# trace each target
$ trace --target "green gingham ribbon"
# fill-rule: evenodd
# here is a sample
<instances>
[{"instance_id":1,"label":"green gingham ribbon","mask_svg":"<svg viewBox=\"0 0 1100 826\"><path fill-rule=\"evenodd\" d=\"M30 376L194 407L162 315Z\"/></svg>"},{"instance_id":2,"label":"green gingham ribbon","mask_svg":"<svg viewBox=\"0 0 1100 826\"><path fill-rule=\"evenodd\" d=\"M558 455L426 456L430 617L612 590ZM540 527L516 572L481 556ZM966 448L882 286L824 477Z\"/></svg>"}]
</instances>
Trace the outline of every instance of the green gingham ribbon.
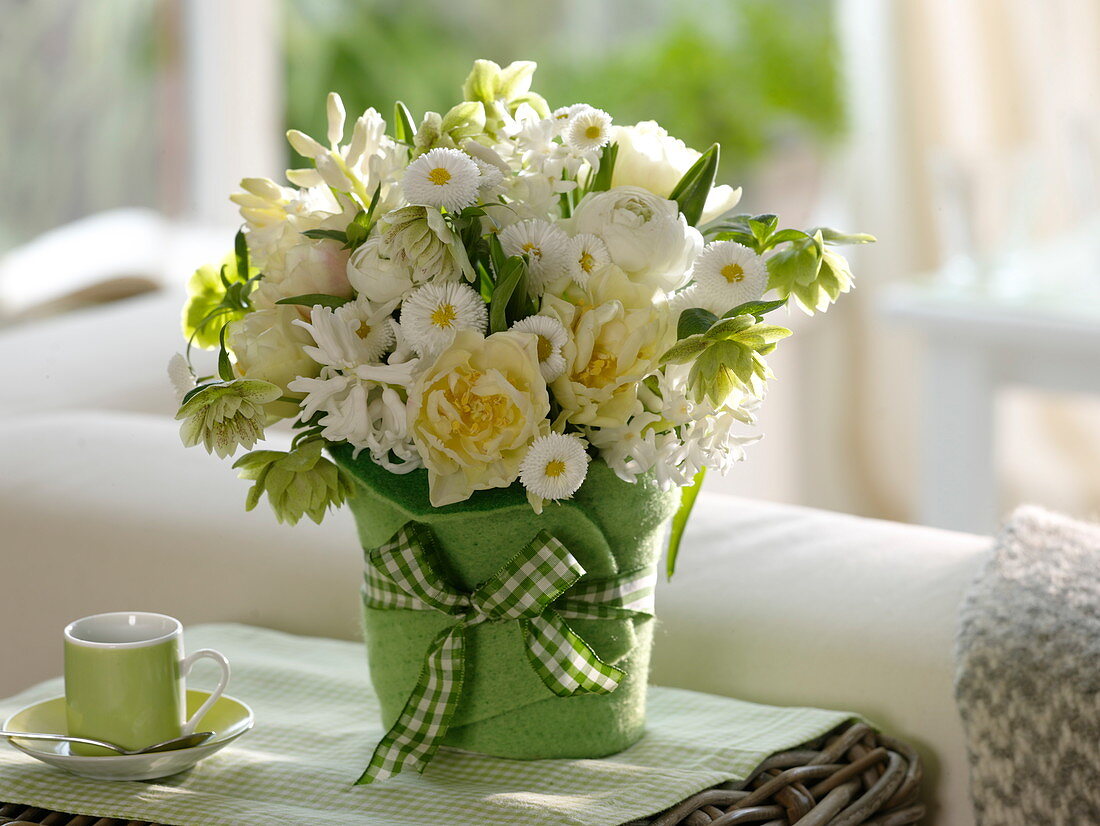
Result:
<instances>
[{"instance_id":1,"label":"green gingham ribbon","mask_svg":"<svg viewBox=\"0 0 1100 826\"><path fill-rule=\"evenodd\" d=\"M410 521L387 542L367 555L364 598L367 607L378 609L432 610L453 616L457 622L440 632L429 645L419 679L400 715L374 751L369 765L357 782L363 784L385 779L412 767L422 773L442 743L460 699L464 678L467 629L484 622L519 621L528 661L546 686L557 696L566 697L588 693L605 694L615 691L625 672L601 660L588 644L568 626L566 619L608 619L651 614L656 572L651 568L630 572L611 579L575 584L586 571L559 541L543 530L493 576L469 594L454 590L440 573L433 560L440 559L434 536L425 525Z\"/></svg>"}]
</instances>

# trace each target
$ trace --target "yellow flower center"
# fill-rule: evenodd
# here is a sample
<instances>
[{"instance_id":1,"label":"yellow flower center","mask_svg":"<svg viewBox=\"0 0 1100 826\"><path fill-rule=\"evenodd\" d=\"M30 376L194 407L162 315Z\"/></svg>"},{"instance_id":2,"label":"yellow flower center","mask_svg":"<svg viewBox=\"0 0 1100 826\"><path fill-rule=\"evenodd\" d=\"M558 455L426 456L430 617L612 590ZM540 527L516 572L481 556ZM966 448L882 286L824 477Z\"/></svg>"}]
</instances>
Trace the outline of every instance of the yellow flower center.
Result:
<instances>
[{"instance_id":1,"label":"yellow flower center","mask_svg":"<svg viewBox=\"0 0 1100 826\"><path fill-rule=\"evenodd\" d=\"M595 266L595 258L589 251L583 251L579 260L579 264L582 270L590 275Z\"/></svg>"},{"instance_id":2,"label":"yellow flower center","mask_svg":"<svg viewBox=\"0 0 1100 826\"><path fill-rule=\"evenodd\" d=\"M587 366L581 371L575 374L574 378L577 382L589 387L602 387L614 380L617 369L617 360L615 356L597 351L593 353L592 357Z\"/></svg>"},{"instance_id":3,"label":"yellow flower center","mask_svg":"<svg viewBox=\"0 0 1100 826\"><path fill-rule=\"evenodd\" d=\"M541 260L542 251L539 246L532 242L528 242L523 244L521 249L525 252L530 254Z\"/></svg>"},{"instance_id":4,"label":"yellow flower center","mask_svg":"<svg viewBox=\"0 0 1100 826\"><path fill-rule=\"evenodd\" d=\"M554 459L547 463L544 472L547 477L554 478L562 476L566 470L566 463L558 459Z\"/></svg>"},{"instance_id":5,"label":"yellow flower center","mask_svg":"<svg viewBox=\"0 0 1100 826\"><path fill-rule=\"evenodd\" d=\"M450 181L452 177L451 173L446 168L438 167L431 170L427 176L430 182L436 185L442 186Z\"/></svg>"},{"instance_id":6,"label":"yellow flower center","mask_svg":"<svg viewBox=\"0 0 1100 826\"><path fill-rule=\"evenodd\" d=\"M595 140L599 138L601 134L601 128L597 125L589 125L585 131L585 137L591 140Z\"/></svg>"},{"instance_id":7,"label":"yellow flower center","mask_svg":"<svg viewBox=\"0 0 1100 826\"><path fill-rule=\"evenodd\" d=\"M482 374L476 370L462 376L464 371L459 371L459 380L444 391L444 397L454 411L455 418L451 419L450 426L451 434L461 436L474 436L485 433L499 432L509 424L511 407L507 398L500 394L486 394L473 392Z\"/></svg>"},{"instance_id":8,"label":"yellow flower center","mask_svg":"<svg viewBox=\"0 0 1100 826\"><path fill-rule=\"evenodd\" d=\"M540 362L546 361L553 354L553 346L550 340L546 337L542 335L537 335L537 357Z\"/></svg>"},{"instance_id":9,"label":"yellow flower center","mask_svg":"<svg viewBox=\"0 0 1100 826\"><path fill-rule=\"evenodd\" d=\"M457 318L457 312L454 306L450 304L440 304L431 314L430 319L432 324L443 329L448 329L452 327L454 322Z\"/></svg>"},{"instance_id":10,"label":"yellow flower center","mask_svg":"<svg viewBox=\"0 0 1100 826\"><path fill-rule=\"evenodd\" d=\"M730 283L740 282L744 280L745 274L743 269L738 263L730 263L723 267L720 272L723 277Z\"/></svg>"},{"instance_id":11,"label":"yellow flower center","mask_svg":"<svg viewBox=\"0 0 1100 826\"><path fill-rule=\"evenodd\" d=\"M356 335L361 339L367 339L371 333L372 329L365 321L361 321L356 331Z\"/></svg>"}]
</instances>

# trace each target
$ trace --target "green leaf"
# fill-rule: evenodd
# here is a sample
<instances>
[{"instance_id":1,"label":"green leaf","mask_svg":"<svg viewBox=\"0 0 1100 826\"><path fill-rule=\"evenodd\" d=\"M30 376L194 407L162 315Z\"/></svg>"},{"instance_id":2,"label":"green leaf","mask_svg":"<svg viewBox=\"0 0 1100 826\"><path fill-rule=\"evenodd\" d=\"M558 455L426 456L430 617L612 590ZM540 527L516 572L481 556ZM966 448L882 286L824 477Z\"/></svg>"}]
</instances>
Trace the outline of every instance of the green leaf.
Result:
<instances>
[{"instance_id":1,"label":"green leaf","mask_svg":"<svg viewBox=\"0 0 1100 826\"><path fill-rule=\"evenodd\" d=\"M714 313L702 308L690 308L683 311L679 317L677 327L677 339L681 340L693 335L704 333L719 319Z\"/></svg>"},{"instance_id":2,"label":"green leaf","mask_svg":"<svg viewBox=\"0 0 1100 826\"><path fill-rule=\"evenodd\" d=\"M223 326L219 334L218 372L221 379L226 382L233 381L235 377L225 343L226 327Z\"/></svg>"},{"instance_id":3,"label":"green leaf","mask_svg":"<svg viewBox=\"0 0 1100 826\"><path fill-rule=\"evenodd\" d=\"M319 229L311 229L303 232L302 234L307 237L314 240L333 240L338 241L342 244L348 244L348 239L347 234L341 230Z\"/></svg>"},{"instance_id":4,"label":"green leaf","mask_svg":"<svg viewBox=\"0 0 1100 826\"><path fill-rule=\"evenodd\" d=\"M785 229L772 234L768 241L769 248L774 247L781 243L804 241L812 236L802 230L792 229Z\"/></svg>"},{"instance_id":5,"label":"green leaf","mask_svg":"<svg viewBox=\"0 0 1100 826\"><path fill-rule=\"evenodd\" d=\"M731 318L742 315L750 315L755 317L758 322L762 321L763 315L787 304L787 298L770 301L750 301L733 308L724 314L722 318Z\"/></svg>"},{"instance_id":6,"label":"green leaf","mask_svg":"<svg viewBox=\"0 0 1100 826\"><path fill-rule=\"evenodd\" d=\"M489 311L491 333L501 332L508 329L511 322L526 302L527 278L527 264L520 256L512 256L507 261L498 276L498 280L491 299Z\"/></svg>"},{"instance_id":7,"label":"green leaf","mask_svg":"<svg viewBox=\"0 0 1100 826\"><path fill-rule=\"evenodd\" d=\"M864 233L844 233L840 231L826 227L820 227L815 231L820 232L825 243L833 245L857 245L871 243L875 243L877 240L875 236Z\"/></svg>"},{"instance_id":8,"label":"green leaf","mask_svg":"<svg viewBox=\"0 0 1100 826\"><path fill-rule=\"evenodd\" d=\"M601 150L599 169L593 178L588 191L595 192L606 191L610 189L619 147L617 143L610 143Z\"/></svg>"},{"instance_id":9,"label":"green leaf","mask_svg":"<svg viewBox=\"0 0 1100 826\"><path fill-rule=\"evenodd\" d=\"M706 472L705 466L695 476L691 485L681 488L681 501L678 509L672 520L668 550L666 560L666 576L670 581L674 573L683 534L704 480Z\"/></svg>"},{"instance_id":10,"label":"green leaf","mask_svg":"<svg viewBox=\"0 0 1100 826\"><path fill-rule=\"evenodd\" d=\"M499 281L501 277L508 258L504 252L497 233L490 234L489 244L490 256L492 269Z\"/></svg>"},{"instance_id":11,"label":"green leaf","mask_svg":"<svg viewBox=\"0 0 1100 826\"><path fill-rule=\"evenodd\" d=\"M708 149L684 175L668 198L677 202L689 225L695 226L702 215L705 203L713 187L718 168L720 151L719 144L715 143Z\"/></svg>"},{"instance_id":12,"label":"green leaf","mask_svg":"<svg viewBox=\"0 0 1100 826\"><path fill-rule=\"evenodd\" d=\"M757 244L756 238L750 232L736 231L726 231L718 233L714 236L713 240L720 241L733 241L756 251L758 251L756 246Z\"/></svg>"},{"instance_id":13,"label":"green leaf","mask_svg":"<svg viewBox=\"0 0 1100 826\"><path fill-rule=\"evenodd\" d=\"M771 214L763 214L750 219L748 223L750 231L757 241L757 247L762 248L775 231L778 224L778 216Z\"/></svg>"},{"instance_id":14,"label":"green leaf","mask_svg":"<svg viewBox=\"0 0 1100 826\"><path fill-rule=\"evenodd\" d=\"M311 307L319 305L335 309L349 302L353 299L324 294L305 294L297 296L284 298L274 302L279 305L295 305Z\"/></svg>"},{"instance_id":15,"label":"green leaf","mask_svg":"<svg viewBox=\"0 0 1100 826\"><path fill-rule=\"evenodd\" d=\"M394 119L395 139L399 142L409 145L413 144L416 131L410 111L402 101L396 101L394 109Z\"/></svg>"}]
</instances>

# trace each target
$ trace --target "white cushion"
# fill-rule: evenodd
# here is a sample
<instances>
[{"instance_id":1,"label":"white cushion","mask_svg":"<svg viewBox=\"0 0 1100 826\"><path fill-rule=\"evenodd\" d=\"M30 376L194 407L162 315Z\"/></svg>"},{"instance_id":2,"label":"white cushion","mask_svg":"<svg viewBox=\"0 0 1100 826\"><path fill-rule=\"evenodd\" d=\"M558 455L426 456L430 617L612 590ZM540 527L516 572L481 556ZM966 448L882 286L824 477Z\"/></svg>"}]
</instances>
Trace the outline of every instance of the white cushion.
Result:
<instances>
[{"instance_id":1,"label":"white cushion","mask_svg":"<svg viewBox=\"0 0 1100 826\"><path fill-rule=\"evenodd\" d=\"M953 697L953 644L958 608L966 588L990 552L991 541L987 538L780 505L703 494L686 531L676 577L658 591L659 631L654 650L653 681L660 684L688 687L770 704L820 706L855 711L920 748L940 810L936 823L971 824L965 744Z\"/></svg>"},{"instance_id":2,"label":"white cushion","mask_svg":"<svg viewBox=\"0 0 1100 826\"><path fill-rule=\"evenodd\" d=\"M0 416L12 414L37 415L48 411L72 409L123 410L173 416L178 405L166 373L170 355L185 348L180 322L183 293L181 287L32 323L20 324L0 330L0 369L10 380L0 383ZM213 360L210 353L195 351L196 367L212 371Z\"/></svg>"}]
</instances>

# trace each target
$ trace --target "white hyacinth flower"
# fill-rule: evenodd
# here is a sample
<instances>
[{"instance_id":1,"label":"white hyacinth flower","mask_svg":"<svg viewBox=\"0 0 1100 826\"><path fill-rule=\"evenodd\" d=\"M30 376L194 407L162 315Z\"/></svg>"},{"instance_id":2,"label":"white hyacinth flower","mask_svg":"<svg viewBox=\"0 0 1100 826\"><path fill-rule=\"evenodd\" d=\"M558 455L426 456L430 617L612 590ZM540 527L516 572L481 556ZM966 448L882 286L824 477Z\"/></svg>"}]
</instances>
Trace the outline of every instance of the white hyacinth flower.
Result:
<instances>
[{"instance_id":1,"label":"white hyacinth flower","mask_svg":"<svg viewBox=\"0 0 1100 826\"><path fill-rule=\"evenodd\" d=\"M547 285L560 277L566 272L569 253L569 238L562 229L547 221L533 219L519 222L500 231L499 239L505 253L509 256L518 255L527 257L531 285L535 293L541 294Z\"/></svg>"},{"instance_id":2,"label":"white hyacinth flower","mask_svg":"<svg viewBox=\"0 0 1100 826\"><path fill-rule=\"evenodd\" d=\"M480 174L478 167L468 155L458 150L443 147L430 150L408 166L402 184L405 196L410 204L445 209L450 212L457 212L474 203L478 195Z\"/></svg>"},{"instance_id":3,"label":"white hyacinth flower","mask_svg":"<svg viewBox=\"0 0 1100 826\"><path fill-rule=\"evenodd\" d=\"M759 300L767 290L768 272L764 258L747 247L732 241L717 241L707 245L697 258L694 267L694 282L698 287L706 308L721 314L746 302Z\"/></svg>"},{"instance_id":4,"label":"white hyacinth flower","mask_svg":"<svg viewBox=\"0 0 1100 826\"><path fill-rule=\"evenodd\" d=\"M611 469L622 479L630 483L636 482L638 477L652 468L657 457L654 441L655 435L654 426L660 423L660 416L651 412L639 410L624 424L616 427L588 428L586 432L590 442L599 449L600 456Z\"/></svg>"},{"instance_id":5,"label":"white hyacinth flower","mask_svg":"<svg viewBox=\"0 0 1100 826\"><path fill-rule=\"evenodd\" d=\"M606 244L596 235L589 233L581 233L571 239L569 244L568 263L568 273L574 282L582 287L586 285L591 275L597 270L610 262L610 256Z\"/></svg>"},{"instance_id":6,"label":"white hyacinth flower","mask_svg":"<svg viewBox=\"0 0 1100 826\"><path fill-rule=\"evenodd\" d=\"M520 467L519 479L527 490L537 513L541 511L541 500L558 500L570 498L579 488L586 477L589 460L585 441L572 434L550 433L535 440L531 445Z\"/></svg>"},{"instance_id":7,"label":"white hyacinth flower","mask_svg":"<svg viewBox=\"0 0 1100 826\"><path fill-rule=\"evenodd\" d=\"M606 111L587 106L570 115L563 137L567 145L576 151L581 153L592 152L601 148L609 142L612 128L612 118Z\"/></svg>"},{"instance_id":8,"label":"white hyacinth flower","mask_svg":"<svg viewBox=\"0 0 1100 826\"><path fill-rule=\"evenodd\" d=\"M362 364L376 363L394 346L395 336L389 317L396 302L377 308L364 299L358 299L335 309L322 306L312 307L309 323L297 318L293 323L309 332L317 346L303 346L303 351L319 364L349 371Z\"/></svg>"},{"instance_id":9,"label":"white hyacinth flower","mask_svg":"<svg viewBox=\"0 0 1100 826\"><path fill-rule=\"evenodd\" d=\"M419 355L437 354L449 344L458 329L471 329L484 334L488 319L487 307L480 295L467 284L456 282L428 284L419 288L405 299L400 314L400 327L403 337Z\"/></svg>"},{"instance_id":10,"label":"white hyacinth flower","mask_svg":"<svg viewBox=\"0 0 1100 826\"><path fill-rule=\"evenodd\" d=\"M541 375L548 384L561 376L566 370L566 362L561 350L569 340L568 334L561 322L554 318L546 316L534 315L521 320L512 325L512 330L532 334L537 337L537 353Z\"/></svg>"}]
</instances>

